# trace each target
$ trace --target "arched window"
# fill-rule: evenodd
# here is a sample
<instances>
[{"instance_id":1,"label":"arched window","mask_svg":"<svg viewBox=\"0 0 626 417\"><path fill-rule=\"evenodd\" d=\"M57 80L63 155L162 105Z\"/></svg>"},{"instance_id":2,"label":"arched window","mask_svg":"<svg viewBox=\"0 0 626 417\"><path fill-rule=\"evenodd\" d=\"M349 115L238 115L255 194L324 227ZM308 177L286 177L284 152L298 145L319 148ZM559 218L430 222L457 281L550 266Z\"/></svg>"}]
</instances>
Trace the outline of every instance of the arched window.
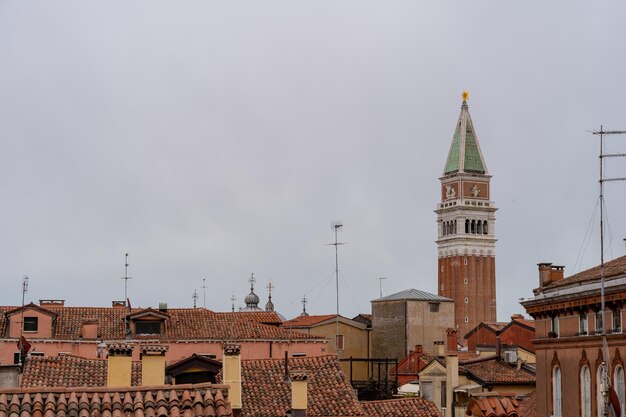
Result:
<instances>
[{"instance_id":1,"label":"arched window","mask_svg":"<svg viewBox=\"0 0 626 417\"><path fill-rule=\"evenodd\" d=\"M580 397L581 417L591 417L591 380L589 367L586 365L582 367L580 374L580 387L581 393Z\"/></svg>"},{"instance_id":2,"label":"arched window","mask_svg":"<svg viewBox=\"0 0 626 417\"><path fill-rule=\"evenodd\" d=\"M488 234L488 225L487 221L484 221L483 224L483 234Z\"/></svg>"},{"instance_id":3,"label":"arched window","mask_svg":"<svg viewBox=\"0 0 626 417\"><path fill-rule=\"evenodd\" d=\"M469 234L469 219L466 219L465 224L465 234Z\"/></svg>"},{"instance_id":4,"label":"arched window","mask_svg":"<svg viewBox=\"0 0 626 417\"><path fill-rule=\"evenodd\" d=\"M477 221L473 220L471 222L471 233L474 234L476 233L476 222Z\"/></svg>"},{"instance_id":5,"label":"arched window","mask_svg":"<svg viewBox=\"0 0 626 417\"><path fill-rule=\"evenodd\" d=\"M620 406L621 410L621 415L622 417L626 416L626 400L625 385L624 368L619 364L614 370L614 385L613 385L619 399Z\"/></svg>"},{"instance_id":6,"label":"arched window","mask_svg":"<svg viewBox=\"0 0 626 417\"><path fill-rule=\"evenodd\" d=\"M445 236L447 235L447 226L446 222L443 222L442 225L442 235Z\"/></svg>"},{"instance_id":7,"label":"arched window","mask_svg":"<svg viewBox=\"0 0 626 417\"><path fill-rule=\"evenodd\" d=\"M602 373L603 366L598 366L596 374L596 386L597 408L597 417L603 417L604 405L604 399L602 393L602 377L603 371Z\"/></svg>"},{"instance_id":8,"label":"arched window","mask_svg":"<svg viewBox=\"0 0 626 417\"><path fill-rule=\"evenodd\" d=\"M482 234L482 222L480 219L477 223L477 234Z\"/></svg>"},{"instance_id":9,"label":"arched window","mask_svg":"<svg viewBox=\"0 0 626 417\"><path fill-rule=\"evenodd\" d=\"M561 377L561 372L559 366L554 366L552 373L552 391L553 411L552 415L555 417L562 417L562 406Z\"/></svg>"},{"instance_id":10,"label":"arched window","mask_svg":"<svg viewBox=\"0 0 626 417\"><path fill-rule=\"evenodd\" d=\"M454 228L453 233L456 234L457 232L457 221L455 218L454 223Z\"/></svg>"}]
</instances>

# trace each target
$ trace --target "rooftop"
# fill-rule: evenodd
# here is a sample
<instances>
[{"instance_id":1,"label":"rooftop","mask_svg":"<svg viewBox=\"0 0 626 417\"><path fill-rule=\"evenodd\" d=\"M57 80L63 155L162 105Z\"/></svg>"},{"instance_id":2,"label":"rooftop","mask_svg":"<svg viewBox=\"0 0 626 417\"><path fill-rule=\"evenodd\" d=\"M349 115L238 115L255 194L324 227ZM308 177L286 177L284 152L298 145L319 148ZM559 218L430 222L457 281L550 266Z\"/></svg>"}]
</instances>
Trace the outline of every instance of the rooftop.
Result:
<instances>
[{"instance_id":1,"label":"rooftop","mask_svg":"<svg viewBox=\"0 0 626 417\"><path fill-rule=\"evenodd\" d=\"M453 302L453 300L448 298L444 297L424 291L415 289L409 289L376 299L371 301L374 302L386 301L401 300L412 300L425 301L448 302Z\"/></svg>"},{"instance_id":2,"label":"rooftop","mask_svg":"<svg viewBox=\"0 0 626 417\"><path fill-rule=\"evenodd\" d=\"M486 174L487 170L475 131L471 117L469 113L468 106L466 101L467 97L464 97L460 113L444 170L444 175L448 175L458 173L465 173Z\"/></svg>"},{"instance_id":3,"label":"rooftop","mask_svg":"<svg viewBox=\"0 0 626 417\"><path fill-rule=\"evenodd\" d=\"M511 384L534 385L536 380L535 373L522 366L518 368L516 365L507 363L494 356L489 357L463 361L459 365L461 365L470 378L476 380L482 384L492 385L497 384Z\"/></svg>"},{"instance_id":4,"label":"rooftop","mask_svg":"<svg viewBox=\"0 0 626 417\"><path fill-rule=\"evenodd\" d=\"M555 288L560 288L576 284L596 281L600 281L600 266L598 266L585 270L559 281L554 282L549 285L544 287L543 290L549 290ZM605 280L626 276L626 254L624 256L605 262Z\"/></svg>"},{"instance_id":5,"label":"rooftop","mask_svg":"<svg viewBox=\"0 0 626 417\"><path fill-rule=\"evenodd\" d=\"M435 404L420 397L409 398L362 402L365 413L368 416L401 417L411 416L412 417L438 417L441 415Z\"/></svg>"}]
</instances>

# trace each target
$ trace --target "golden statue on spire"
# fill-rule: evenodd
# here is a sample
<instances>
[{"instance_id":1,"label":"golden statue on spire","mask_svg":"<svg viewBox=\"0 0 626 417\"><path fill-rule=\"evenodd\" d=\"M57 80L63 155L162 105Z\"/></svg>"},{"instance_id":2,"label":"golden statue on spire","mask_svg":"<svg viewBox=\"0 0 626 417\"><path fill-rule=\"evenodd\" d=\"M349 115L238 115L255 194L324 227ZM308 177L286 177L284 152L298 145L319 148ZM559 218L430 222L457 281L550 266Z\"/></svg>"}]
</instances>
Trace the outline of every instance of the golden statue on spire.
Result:
<instances>
[{"instance_id":1,"label":"golden statue on spire","mask_svg":"<svg viewBox=\"0 0 626 417\"><path fill-rule=\"evenodd\" d=\"M469 94L468 90L464 90L462 94L463 103L464 102L466 102L469 98Z\"/></svg>"}]
</instances>

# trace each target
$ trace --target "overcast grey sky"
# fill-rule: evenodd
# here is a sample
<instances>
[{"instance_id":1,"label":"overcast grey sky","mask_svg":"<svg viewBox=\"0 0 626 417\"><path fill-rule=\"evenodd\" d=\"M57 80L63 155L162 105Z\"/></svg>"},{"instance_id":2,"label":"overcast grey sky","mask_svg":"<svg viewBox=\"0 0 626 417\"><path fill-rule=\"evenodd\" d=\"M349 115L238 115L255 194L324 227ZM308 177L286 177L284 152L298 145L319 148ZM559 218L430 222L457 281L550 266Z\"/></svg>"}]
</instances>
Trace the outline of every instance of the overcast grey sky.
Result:
<instances>
[{"instance_id":1,"label":"overcast grey sky","mask_svg":"<svg viewBox=\"0 0 626 417\"><path fill-rule=\"evenodd\" d=\"M370 311L370 300L378 297L378 277L385 276L385 294L413 287L436 293L436 216L439 182L461 104L460 92L470 90L470 110L492 178L492 195L496 205L498 315L501 320L522 309L517 300L531 295L538 282L536 264L545 260L565 265L571 275L598 199L598 140L585 131L599 128L626 129L626 2L374 1L53 1L0 1L0 304L19 304L21 275L30 275L29 299L60 298L70 305L110 305L110 300L123 298L123 253L130 252L129 296L134 306L155 306L165 300L172 306L192 306L191 294L207 279L206 307L219 311L229 310L233 290L242 306L251 271L255 273L263 306L268 295L264 287L272 277L276 309L289 318L299 313L303 294L307 294L311 314L333 313L335 298L331 221L341 219L345 226L341 236L341 312L348 316ZM607 258L624 255L626 183L607 185L607 207L611 235ZM592 237L578 270L598 264L597 216ZM607 173L626 177L626 161L612 161ZM609 150L626 152L626 137L607 139Z\"/></svg>"}]
</instances>

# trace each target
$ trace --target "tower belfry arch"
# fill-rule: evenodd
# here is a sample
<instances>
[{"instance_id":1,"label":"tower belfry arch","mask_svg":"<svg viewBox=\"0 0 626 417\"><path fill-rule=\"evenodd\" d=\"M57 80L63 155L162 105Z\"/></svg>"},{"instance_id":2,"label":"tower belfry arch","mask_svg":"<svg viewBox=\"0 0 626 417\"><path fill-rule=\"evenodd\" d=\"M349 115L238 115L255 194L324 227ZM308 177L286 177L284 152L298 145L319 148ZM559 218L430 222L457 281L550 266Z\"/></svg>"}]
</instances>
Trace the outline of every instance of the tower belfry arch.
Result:
<instances>
[{"instance_id":1,"label":"tower belfry arch","mask_svg":"<svg viewBox=\"0 0 626 417\"><path fill-rule=\"evenodd\" d=\"M455 300L455 326L461 339L470 330L483 321L496 321L495 228L495 213L497 209L491 199L490 176L469 111L468 103L469 95L466 90L462 96L461 111L455 129L441 181L441 197L436 209L438 228L438 294Z\"/></svg>"}]
</instances>

